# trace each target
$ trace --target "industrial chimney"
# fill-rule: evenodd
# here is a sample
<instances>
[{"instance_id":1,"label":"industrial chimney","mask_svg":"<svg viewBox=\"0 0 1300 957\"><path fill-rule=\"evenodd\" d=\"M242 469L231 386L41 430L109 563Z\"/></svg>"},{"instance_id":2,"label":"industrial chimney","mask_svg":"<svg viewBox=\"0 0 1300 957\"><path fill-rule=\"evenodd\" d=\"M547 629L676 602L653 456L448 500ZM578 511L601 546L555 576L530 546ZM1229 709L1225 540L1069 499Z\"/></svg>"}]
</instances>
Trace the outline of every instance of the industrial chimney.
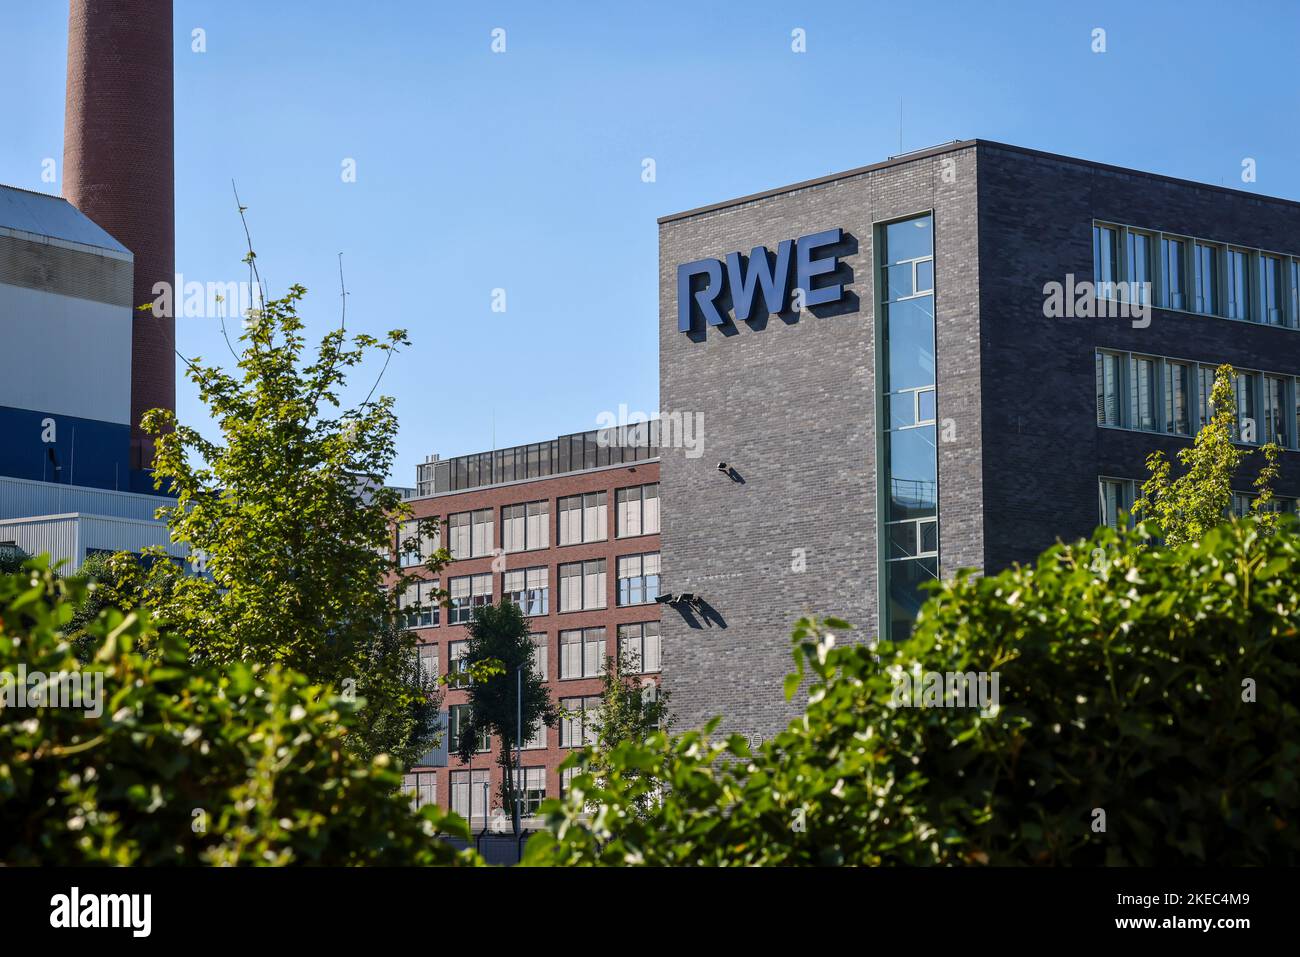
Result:
<instances>
[{"instance_id":1,"label":"industrial chimney","mask_svg":"<svg viewBox=\"0 0 1300 957\"><path fill-rule=\"evenodd\" d=\"M175 281L173 27L172 0L70 0L64 159L65 198L134 253L133 306L154 301L154 283ZM131 467L146 468L152 464L152 444L140 429L140 417L151 408L175 408L175 319L133 310L131 358Z\"/></svg>"}]
</instances>

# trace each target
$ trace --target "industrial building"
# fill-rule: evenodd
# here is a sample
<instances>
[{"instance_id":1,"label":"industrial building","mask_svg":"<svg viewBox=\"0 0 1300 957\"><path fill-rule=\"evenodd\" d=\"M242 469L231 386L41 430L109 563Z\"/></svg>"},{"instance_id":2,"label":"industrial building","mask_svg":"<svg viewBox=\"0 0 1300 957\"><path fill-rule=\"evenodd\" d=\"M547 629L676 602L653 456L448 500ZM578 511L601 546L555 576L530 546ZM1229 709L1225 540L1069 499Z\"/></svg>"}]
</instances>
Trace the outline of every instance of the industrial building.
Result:
<instances>
[{"instance_id":1,"label":"industrial building","mask_svg":"<svg viewBox=\"0 0 1300 957\"><path fill-rule=\"evenodd\" d=\"M170 0L70 0L63 198L0 186L0 390L0 543L33 555L45 553L71 571L96 551L135 551L157 544L178 558L184 555L153 516L159 503L149 471L153 448L139 426L144 411L175 406L174 318L132 308L154 300L156 283L174 283L174 188L172 6Z\"/></svg>"},{"instance_id":2,"label":"industrial building","mask_svg":"<svg viewBox=\"0 0 1300 957\"><path fill-rule=\"evenodd\" d=\"M835 615L856 624L859 637L906 635L926 594L922 584L967 569L990 573L1033 558L1056 541L1084 537L1131 501L1150 451L1176 456L1204 421L1213 369L1225 361L1236 368L1241 443L1250 448L1273 439L1284 447L1277 492L1289 508L1300 489L1296 375L1300 373L1300 203L980 140L970 139L660 219L660 408L703 410L707 455L692 456L666 442L661 448L663 590L694 595L708 616L664 613L663 682L685 727L723 714L723 729L767 737L803 708L782 694L793 621L803 613ZM1241 474L1237 508L1245 506L1253 475ZM1062 289L1092 289L1064 304Z\"/></svg>"}]
</instances>

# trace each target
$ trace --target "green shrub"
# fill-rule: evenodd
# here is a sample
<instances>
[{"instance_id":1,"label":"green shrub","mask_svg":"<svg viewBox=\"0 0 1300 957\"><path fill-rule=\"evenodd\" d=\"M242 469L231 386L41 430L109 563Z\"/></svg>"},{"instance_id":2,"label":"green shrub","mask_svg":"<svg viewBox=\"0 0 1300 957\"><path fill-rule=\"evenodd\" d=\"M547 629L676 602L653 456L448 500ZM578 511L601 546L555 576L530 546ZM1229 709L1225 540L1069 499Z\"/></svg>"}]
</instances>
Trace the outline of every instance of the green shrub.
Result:
<instances>
[{"instance_id":1,"label":"green shrub","mask_svg":"<svg viewBox=\"0 0 1300 957\"><path fill-rule=\"evenodd\" d=\"M1209 531L1201 541L1172 548L1152 549L1143 533L1099 529L1090 540L1051 548L1033 565L937 585L910 639L896 645L833 644L845 622L802 620L793 634L798 672L786 686L791 693L805 671L813 677L806 714L752 755L743 737L711 742L704 734L660 735L613 749L605 776L581 772L564 799L545 802L548 831L528 842L526 862L536 864L884 864L1243 865L1300 863L1300 728L1296 699L1300 666L1300 544L1293 521L1270 536L1245 519ZM1000 706L990 715L975 708L894 707L899 673L997 672ZM637 814L638 803L658 787L664 790L652 814ZM568 763L590 768L590 754L578 753Z\"/></svg>"},{"instance_id":2,"label":"green shrub","mask_svg":"<svg viewBox=\"0 0 1300 957\"><path fill-rule=\"evenodd\" d=\"M235 664L224 668L192 666L182 641L154 629L144 618L109 608L84 626L99 645L93 661L79 663L65 634L77 608L85 607L85 583L61 579L34 561L20 573L0 576L0 676L29 672L103 675L102 714L96 717L84 708L42 706L0 708L0 864L402 864L469 863L474 859L433 838L436 829L469 837L463 823L430 807L413 814L407 798L398 794L401 773L386 757L364 762L343 746L358 703L340 700L288 669Z\"/></svg>"}]
</instances>

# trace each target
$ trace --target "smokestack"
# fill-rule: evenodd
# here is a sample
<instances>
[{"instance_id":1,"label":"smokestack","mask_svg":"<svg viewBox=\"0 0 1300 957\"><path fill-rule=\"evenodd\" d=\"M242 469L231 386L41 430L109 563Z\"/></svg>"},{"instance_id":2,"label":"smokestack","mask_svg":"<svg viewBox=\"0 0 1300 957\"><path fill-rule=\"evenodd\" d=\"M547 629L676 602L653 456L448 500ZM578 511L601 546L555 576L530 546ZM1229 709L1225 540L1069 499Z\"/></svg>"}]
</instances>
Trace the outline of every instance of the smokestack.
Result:
<instances>
[{"instance_id":1,"label":"smokestack","mask_svg":"<svg viewBox=\"0 0 1300 957\"><path fill-rule=\"evenodd\" d=\"M130 250L134 256L133 307L155 300L154 283L175 281L174 178L173 10L171 0L70 0L64 159L64 197ZM149 408L175 408L175 320L133 310L131 388L131 467L144 468L152 465L152 443L140 430L140 418Z\"/></svg>"}]
</instances>

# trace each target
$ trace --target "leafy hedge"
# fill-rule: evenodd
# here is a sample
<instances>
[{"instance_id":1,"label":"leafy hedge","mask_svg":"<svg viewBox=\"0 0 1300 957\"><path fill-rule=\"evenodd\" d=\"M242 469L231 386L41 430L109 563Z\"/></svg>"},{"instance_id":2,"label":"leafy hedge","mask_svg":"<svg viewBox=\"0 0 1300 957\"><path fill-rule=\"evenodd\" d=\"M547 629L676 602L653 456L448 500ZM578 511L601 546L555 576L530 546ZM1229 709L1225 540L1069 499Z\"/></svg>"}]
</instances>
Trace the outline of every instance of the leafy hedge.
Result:
<instances>
[{"instance_id":1,"label":"leafy hedge","mask_svg":"<svg viewBox=\"0 0 1300 957\"><path fill-rule=\"evenodd\" d=\"M97 719L78 707L0 708L0 864L465 864L475 859L431 838L436 829L469 837L463 823L430 807L413 814L407 798L400 796L401 773L385 758L363 762L343 746L358 703L339 700L290 670L237 664L221 669L191 665L184 643L135 616L109 608L85 626L100 646L93 662L79 663L65 635L77 609L85 606L85 584L61 579L35 562L18 574L0 575L0 674L75 672L103 675L103 711Z\"/></svg>"},{"instance_id":2,"label":"leafy hedge","mask_svg":"<svg viewBox=\"0 0 1300 957\"><path fill-rule=\"evenodd\" d=\"M1201 541L1174 548L1152 548L1145 532L1098 529L1091 540L1050 548L1034 565L938 585L908 641L876 647L833 643L842 622L801 621L793 634L797 674L812 674L807 714L752 754L740 735L719 742L696 732L615 747L604 775L580 774L566 798L543 804L550 831L529 840L526 862L536 864L909 864L1224 865L1300 863L1300 732L1296 691L1300 684L1300 544L1293 521L1270 536L1245 519L1209 531ZM896 680L901 672L998 672L1001 707L988 716L970 707L894 707ZM665 792L649 816L636 811L658 782ZM578 753L569 763L590 768L590 754Z\"/></svg>"}]
</instances>

